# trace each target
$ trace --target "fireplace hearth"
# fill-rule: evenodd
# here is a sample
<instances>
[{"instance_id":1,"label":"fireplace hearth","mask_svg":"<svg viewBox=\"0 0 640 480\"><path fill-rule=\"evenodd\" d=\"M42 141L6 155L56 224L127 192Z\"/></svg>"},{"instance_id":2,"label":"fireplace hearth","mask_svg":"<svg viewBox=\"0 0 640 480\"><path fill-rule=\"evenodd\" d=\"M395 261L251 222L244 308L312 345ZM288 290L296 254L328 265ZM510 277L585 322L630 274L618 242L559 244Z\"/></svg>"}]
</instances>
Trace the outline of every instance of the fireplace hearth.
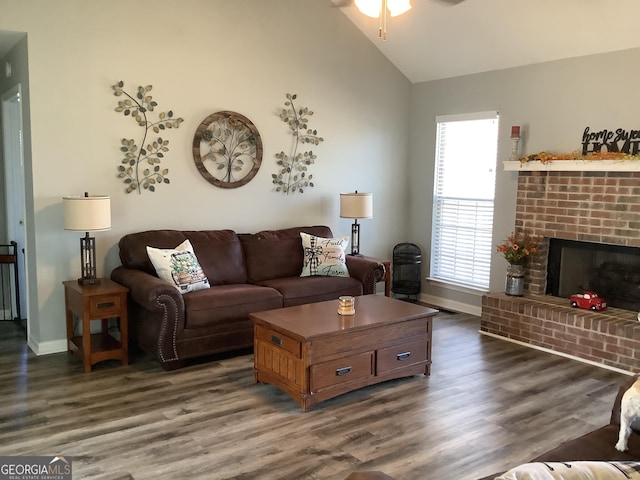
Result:
<instances>
[{"instance_id":1,"label":"fireplace hearth","mask_svg":"<svg viewBox=\"0 0 640 480\"><path fill-rule=\"evenodd\" d=\"M636 317L638 313L613 307L601 312L571 308L567 300L547 295L528 294L523 297L506 296L503 292L483 296L482 313L480 325L481 332L533 347L617 370L636 373L640 372L640 324Z\"/></svg>"},{"instance_id":2,"label":"fireplace hearth","mask_svg":"<svg viewBox=\"0 0 640 480\"><path fill-rule=\"evenodd\" d=\"M527 271L524 297L512 297L499 292L483 296L481 332L628 372L640 372L640 323L637 318L640 307L640 222L640 172L568 171L519 171L515 228L543 239ZM608 300L610 307L602 313L570 307L568 297L585 289L593 289ZM552 239L584 243L579 250L562 247L559 253L550 253ZM559 256L569 265L555 281L548 270L560 270L559 264L547 265Z\"/></svg>"}]
</instances>

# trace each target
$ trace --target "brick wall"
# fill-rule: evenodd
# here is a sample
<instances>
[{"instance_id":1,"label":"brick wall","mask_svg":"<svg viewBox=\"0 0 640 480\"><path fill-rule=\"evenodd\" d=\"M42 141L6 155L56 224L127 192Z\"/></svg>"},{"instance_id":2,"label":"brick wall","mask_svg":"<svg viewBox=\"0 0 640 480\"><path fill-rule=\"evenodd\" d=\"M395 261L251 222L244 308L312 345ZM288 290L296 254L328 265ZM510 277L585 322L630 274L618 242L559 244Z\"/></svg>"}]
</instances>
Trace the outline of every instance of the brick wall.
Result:
<instances>
[{"instance_id":1,"label":"brick wall","mask_svg":"<svg viewBox=\"0 0 640 480\"><path fill-rule=\"evenodd\" d=\"M599 312L570 308L568 300L544 295L546 287L546 275L549 238L553 238L640 247L640 172L520 172L518 180L516 230L523 230L542 239L538 253L533 259L525 279L525 297L508 296L503 293L484 295L482 307L481 330L486 332L580 358L607 366L633 372L640 372L640 323L635 312L612 308Z\"/></svg>"},{"instance_id":2,"label":"brick wall","mask_svg":"<svg viewBox=\"0 0 640 480\"><path fill-rule=\"evenodd\" d=\"M548 239L553 237L564 239L640 247L640 172L519 172L518 184L516 222L516 229L525 231L543 239L538 253L531 263L525 283L525 288L528 293L544 294L546 285L546 262L548 250Z\"/></svg>"}]
</instances>

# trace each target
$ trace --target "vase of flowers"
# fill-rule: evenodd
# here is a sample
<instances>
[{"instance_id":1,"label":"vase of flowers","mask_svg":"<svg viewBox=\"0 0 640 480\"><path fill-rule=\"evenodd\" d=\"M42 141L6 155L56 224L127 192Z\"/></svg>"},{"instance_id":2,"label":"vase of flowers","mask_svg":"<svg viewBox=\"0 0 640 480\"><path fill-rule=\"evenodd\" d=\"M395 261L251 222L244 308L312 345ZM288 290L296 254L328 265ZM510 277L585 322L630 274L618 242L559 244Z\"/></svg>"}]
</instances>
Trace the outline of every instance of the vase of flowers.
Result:
<instances>
[{"instance_id":1,"label":"vase of flowers","mask_svg":"<svg viewBox=\"0 0 640 480\"><path fill-rule=\"evenodd\" d=\"M524 292L524 285L525 269L529 264L531 256L537 252L537 240L525 233L518 232L514 232L501 243L497 247L497 251L503 254L504 257L510 264L507 270L507 274L505 292L507 295L522 296Z\"/></svg>"},{"instance_id":2,"label":"vase of flowers","mask_svg":"<svg viewBox=\"0 0 640 480\"><path fill-rule=\"evenodd\" d=\"M525 273L524 266L520 265L510 265L507 269L505 292L507 295L516 296L524 296L524 279Z\"/></svg>"}]
</instances>

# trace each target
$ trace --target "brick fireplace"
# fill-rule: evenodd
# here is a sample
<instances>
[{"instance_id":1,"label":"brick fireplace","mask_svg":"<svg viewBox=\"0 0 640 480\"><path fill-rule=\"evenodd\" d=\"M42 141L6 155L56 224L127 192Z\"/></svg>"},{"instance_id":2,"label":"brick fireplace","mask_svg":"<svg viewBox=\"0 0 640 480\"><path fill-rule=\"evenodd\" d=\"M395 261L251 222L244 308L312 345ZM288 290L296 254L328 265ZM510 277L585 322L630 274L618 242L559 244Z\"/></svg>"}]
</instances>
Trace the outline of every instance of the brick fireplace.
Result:
<instances>
[{"instance_id":1,"label":"brick fireplace","mask_svg":"<svg viewBox=\"0 0 640 480\"><path fill-rule=\"evenodd\" d=\"M544 171L520 171L518 179L516 221L515 228L542 238L538 253L531 263L525 282L525 297L510 297L503 294L491 294L483 297L481 331L619 369L636 372L640 371L640 323L637 319L637 312L613 308L601 313L571 309L567 300L546 296L547 257L550 238L555 238L621 246L640 247L640 172Z\"/></svg>"}]
</instances>

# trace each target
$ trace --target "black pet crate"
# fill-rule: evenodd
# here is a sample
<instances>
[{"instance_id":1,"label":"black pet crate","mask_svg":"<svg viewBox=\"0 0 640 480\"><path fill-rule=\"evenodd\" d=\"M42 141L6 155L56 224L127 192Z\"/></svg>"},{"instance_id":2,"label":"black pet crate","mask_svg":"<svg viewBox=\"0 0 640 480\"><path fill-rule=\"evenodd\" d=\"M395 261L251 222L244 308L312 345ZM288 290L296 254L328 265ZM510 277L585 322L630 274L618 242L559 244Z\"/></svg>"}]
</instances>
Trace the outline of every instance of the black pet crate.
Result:
<instances>
[{"instance_id":1,"label":"black pet crate","mask_svg":"<svg viewBox=\"0 0 640 480\"><path fill-rule=\"evenodd\" d=\"M421 288L421 249L416 245L412 243L400 243L395 246L393 250L392 289L394 297L406 300L417 301ZM405 298L397 297L399 295Z\"/></svg>"}]
</instances>

